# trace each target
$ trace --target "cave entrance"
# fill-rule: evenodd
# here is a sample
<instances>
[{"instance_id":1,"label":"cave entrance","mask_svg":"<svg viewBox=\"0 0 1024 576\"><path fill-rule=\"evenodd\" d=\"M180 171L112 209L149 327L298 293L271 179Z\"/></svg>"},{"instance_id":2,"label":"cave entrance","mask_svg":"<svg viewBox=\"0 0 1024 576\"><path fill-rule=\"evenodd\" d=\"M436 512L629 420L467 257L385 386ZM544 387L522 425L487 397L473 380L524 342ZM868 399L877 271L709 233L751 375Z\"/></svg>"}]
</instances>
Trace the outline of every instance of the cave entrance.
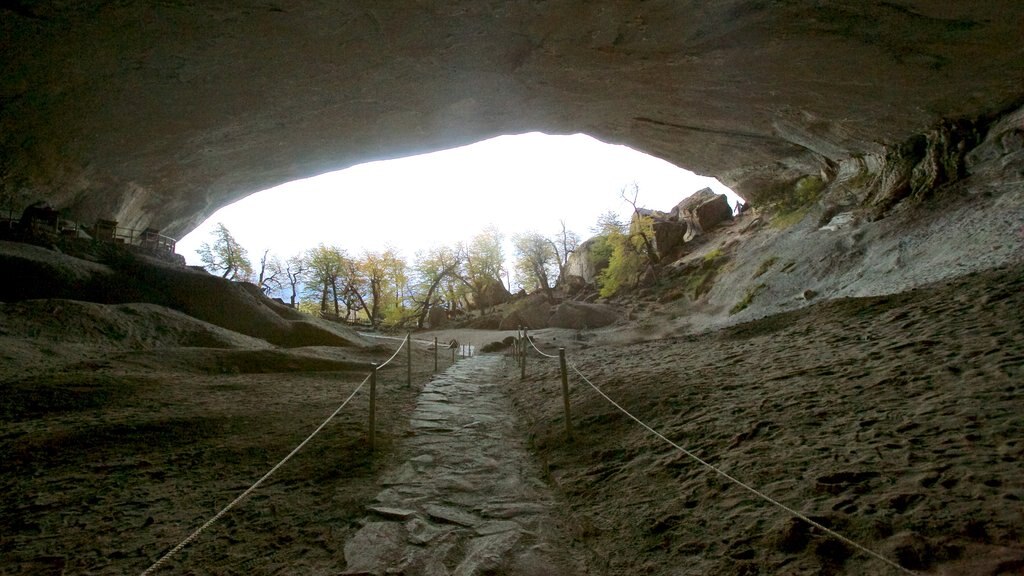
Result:
<instances>
[{"instance_id":1,"label":"cave entrance","mask_svg":"<svg viewBox=\"0 0 1024 576\"><path fill-rule=\"evenodd\" d=\"M321 243L339 246L352 255L394 248L411 262L418 250L469 241L482 230L493 225L504 237L506 258L512 257L511 237L530 231L553 235L561 231L561 223L584 240L593 235L599 217L612 211L627 223L634 208L621 197L636 184L638 206L667 212L690 194L707 187L726 195L733 206L742 199L714 178L703 177L625 146L606 144L583 134L560 136L530 133L493 138L463 147L399 159L368 163L279 186L253 194L219 210L178 243L178 250L192 266L201 264L197 250L221 222L247 251L254 266L267 249L281 260L305 252Z\"/></svg>"}]
</instances>

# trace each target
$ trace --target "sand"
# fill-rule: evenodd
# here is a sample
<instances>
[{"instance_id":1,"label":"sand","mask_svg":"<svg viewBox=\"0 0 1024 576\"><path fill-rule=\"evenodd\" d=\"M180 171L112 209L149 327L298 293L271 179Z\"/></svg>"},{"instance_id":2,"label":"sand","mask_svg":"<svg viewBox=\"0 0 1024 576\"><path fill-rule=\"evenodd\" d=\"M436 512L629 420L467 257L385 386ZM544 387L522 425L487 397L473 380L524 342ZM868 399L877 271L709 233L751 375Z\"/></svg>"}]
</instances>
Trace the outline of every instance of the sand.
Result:
<instances>
[{"instance_id":1,"label":"sand","mask_svg":"<svg viewBox=\"0 0 1024 576\"><path fill-rule=\"evenodd\" d=\"M582 343L561 333L536 332L537 346L550 353L565 345L570 363L629 411L692 453L802 513L911 569L934 574L1024 574L1024 421L1021 417L1024 376L1024 268L1011 267L887 297L839 300L719 331L620 345L614 332L591 335ZM566 441L557 361L531 356L525 382L510 374L507 381L551 482L559 488L577 528L575 537L591 548L600 574L879 574L899 572L827 536L706 469L627 418L573 374L571 389L574 441Z\"/></svg>"}]
</instances>

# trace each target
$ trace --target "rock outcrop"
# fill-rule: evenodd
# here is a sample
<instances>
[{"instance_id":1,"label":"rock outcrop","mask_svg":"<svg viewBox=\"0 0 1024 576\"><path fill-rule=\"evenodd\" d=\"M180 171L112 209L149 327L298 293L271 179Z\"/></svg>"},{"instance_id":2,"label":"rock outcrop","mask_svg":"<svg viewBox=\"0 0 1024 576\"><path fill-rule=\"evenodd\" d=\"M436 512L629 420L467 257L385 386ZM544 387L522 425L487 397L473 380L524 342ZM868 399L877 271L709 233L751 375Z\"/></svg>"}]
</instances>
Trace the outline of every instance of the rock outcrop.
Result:
<instances>
[{"instance_id":1,"label":"rock outcrop","mask_svg":"<svg viewBox=\"0 0 1024 576\"><path fill-rule=\"evenodd\" d=\"M0 241L0 266L16 280L0 284L0 302L17 302L44 298L68 299L107 304L148 303L166 307L210 324L283 347L324 346L363 347L369 344L347 327L312 318L266 297L254 285L234 282L199 271L126 252L103 263L86 261L27 244Z\"/></svg>"},{"instance_id":2,"label":"rock outcrop","mask_svg":"<svg viewBox=\"0 0 1024 576\"><path fill-rule=\"evenodd\" d=\"M687 224L687 230L683 240L688 241L699 235L709 231L722 222L728 220L732 217L732 210L725 195L715 193L709 188L705 188L682 200L670 213L670 219Z\"/></svg>"},{"instance_id":3,"label":"rock outcrop","mask_svg":"<svg viewBox=\"0 0 1024 576\"><path fill-rule=\"evenodd\" d=\"M559 281L571 284L577 279L587 286L595 283L598 273L609 264L607 256L600 256L595 253L599 240L595 237L581 243L569 256L564 274L565 278Z\"/></svg>"},{"instance_id":4,"label":"rock outcrop","mask_svg":"<svg viewBox=\"0 0 1024 576\"><path fill-rule=\"evenodd\" d=\"M942 2L755 3L734 1L702 3L477 2L342 4L309 0L258 5L127 1L112 3L16 3L0 8L0 172L4 203L18 210L36 200L46 200L74 220L114 219L131 228L154 227L179 238L221 206L276 184L360 163L463 145L492 136L536 130L559 134L585 132L605 141L627 145L719 179L755 204L771 201L807 175L833 176L840 165L861 159L879 180L878 211L885 212L900 195L916 194L960 170L960 143L976 121L1020 104L1024 63L1018 48L1024 5L1017 0Z\"/></svg>"}]
</instances>

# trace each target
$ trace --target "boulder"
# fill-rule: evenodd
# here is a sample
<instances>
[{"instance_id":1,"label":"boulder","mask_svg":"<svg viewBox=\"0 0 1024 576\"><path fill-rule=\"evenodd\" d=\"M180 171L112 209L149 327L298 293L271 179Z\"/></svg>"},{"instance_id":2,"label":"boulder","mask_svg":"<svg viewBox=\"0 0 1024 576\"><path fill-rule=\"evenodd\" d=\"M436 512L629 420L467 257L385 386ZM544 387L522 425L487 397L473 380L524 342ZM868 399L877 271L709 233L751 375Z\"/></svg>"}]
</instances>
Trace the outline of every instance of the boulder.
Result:
<instances>
[{"instance_id":1,"label":"boulder","mask_svg":"<svg viewBox=\"0 0 1024 576\"><path fill-rule=\"evenodd\" d=\"M659 258L664 259L668 258L677 252L678 249L682 246L689 227L685 221L666 220L664 221L654 221L653 226L655 248L658 254Z\"/></svg>"},{"instance_id":2,"label":"boulder","mask_svg":"<svg viewBox=\"0 0 1024 576\"><path fill-rule=\"evenodd\" d=\"M686 241L709 231L722 222L732 218L732 210L725 195L716 193L709 188L704 188L680 202L670 213L672 218L688 225L688 230L684 232Z\"/></svg>"},{"instance_id":3,"label":"boulder","mask_svg":"<svg viewBox=\"0 0 1024 576\"><path fill-rule=\"evenodd\" d=\"M479 308L488 308L509 302L512 298L512 294L508 290L503 283L496 279L493 279L485 285L481 291L480 302L476 303Z\"/></svg>"},{"instance_id":4,"label":"boulder","mask_svg":"<svg viewBox=\"0 0 1024 576\"><path fill-rule=\"evenodd\" d=\"M437 328L445 326L448 321L448 315L446 310L440 306L432 306L428 312L427 321L428 327L433 328Z\"/></svg>"},{"instance_id":5,"label":"boulder","mask_svg":"<svg viewBox=\"0 0 1024 576\"><path fill-rule=\"evenodd\" d=\"M551 305L543 294L532 294L515 303L512 311L500 322L499 330L513 330L523 326L533 329L548 328L548 320L551 315Z\"/></svg>"},{"instance_id":6,"label":"boulder","mask_svg":"<svg viewBox=\"0 0 1024 576\"><path fill-rule=\"evenodd\" d=\"M586 285L593 285L599 272L608 265L608 259L595 257L595 248L599 242L599 238L592 238L580 244L575 251L570 254L566 265L565 276L560 282L564 284L572 285L572 278L578 278Z\"/></svg>"}]
</instances>

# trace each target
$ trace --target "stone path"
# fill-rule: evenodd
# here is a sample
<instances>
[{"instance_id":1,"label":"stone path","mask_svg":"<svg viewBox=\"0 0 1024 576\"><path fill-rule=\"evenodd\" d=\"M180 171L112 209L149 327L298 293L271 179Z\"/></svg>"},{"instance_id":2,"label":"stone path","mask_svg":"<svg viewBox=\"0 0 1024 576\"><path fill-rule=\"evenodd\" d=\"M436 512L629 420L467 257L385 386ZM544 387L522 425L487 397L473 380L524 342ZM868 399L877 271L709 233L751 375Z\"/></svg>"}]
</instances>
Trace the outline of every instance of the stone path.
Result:
<instances>
[{"instance_id":1,"label":"stone path","mask_svg":"<svg viewBox=\"0 0 1024 576\"><path fill-rule=\"evenodd\" d=\"M520 576L570 573L561 558L552 511L555 499L539 477L539 471L515 429L510 401L493 376L505 368L500 356L479 356L461 361L426 385L411 420L413 435L404 442L402 449L409 459L388 473L362 528L345 544L346 575L395 574L431 576L493 574Z\"/></svg>"}]
</instances>

